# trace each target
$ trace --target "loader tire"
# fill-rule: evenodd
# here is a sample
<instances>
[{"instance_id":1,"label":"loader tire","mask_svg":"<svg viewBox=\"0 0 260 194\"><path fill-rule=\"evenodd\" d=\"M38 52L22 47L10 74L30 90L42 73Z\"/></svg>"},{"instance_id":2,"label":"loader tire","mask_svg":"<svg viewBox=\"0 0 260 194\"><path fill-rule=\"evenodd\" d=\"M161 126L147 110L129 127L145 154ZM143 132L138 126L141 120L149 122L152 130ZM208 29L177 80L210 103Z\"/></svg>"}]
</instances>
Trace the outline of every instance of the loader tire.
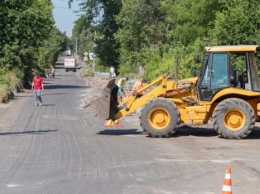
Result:
<instances>
[{"instance_id":1,"label":"loader tire","mask_svg":"<svg viewBox=\"0 0 260 194\"><path fill-rule=\"evenodd\" d=\"M151 100L142 108L141 113L139 118L140 120L140 124L144 131L151 137L156 137L154 138L163 137L169 137L176 132L178 126L180 122L180 117L179 112L177 107L174 103L169 100L165 98L156 98Z\"/></svg>"},{"instance_id":2,"label":"loader tire","mask_svg":"<svg viewBox=\"0 0 260 194\"><path fill-rule=\"evenodd\" d=\"M223 101L218 104L215 109L213 113L213 125L217 133L221 136L228 139L241 139L247 137L251 132L255 123L255 118L254 111L250 105L250 104L245 101L241 99L235 98L231 98Z\"/></svg>"}]
</instances>

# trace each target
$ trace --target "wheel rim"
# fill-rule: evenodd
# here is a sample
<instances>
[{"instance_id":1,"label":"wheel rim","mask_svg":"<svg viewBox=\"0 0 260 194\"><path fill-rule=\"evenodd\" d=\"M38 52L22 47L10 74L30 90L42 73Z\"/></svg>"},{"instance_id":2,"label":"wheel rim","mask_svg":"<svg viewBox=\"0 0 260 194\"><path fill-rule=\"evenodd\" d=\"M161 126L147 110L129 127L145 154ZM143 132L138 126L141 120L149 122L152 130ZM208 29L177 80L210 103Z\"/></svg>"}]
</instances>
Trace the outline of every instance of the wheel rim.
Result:
<instances>
[{"instance_id":1,"label":"wheel rim","mask_svg":"<svg viewBox=\"0 0 260 194\"><path fill-rule=\"evenodd\" d=\"M149 115L149 121L152 126L156 129L159 130L164 128L169 125L170 121L170 115L168 111L162 108L158 108L153 110L152 110Z\"/></svg>"},{"instance_id":2,"label":"wheel rim","mask_svg":"<svg viewBox=\"0 0 260 194\"><path fill-rule=\"evenodd\" d=\"M230 130L235 131L239 130L244 126L246 118L244 114L244 113L239 110L235 109L231 109L233 110L229 110L224 116L224 123L226 127Z\"/></svg>"}]
</instances>

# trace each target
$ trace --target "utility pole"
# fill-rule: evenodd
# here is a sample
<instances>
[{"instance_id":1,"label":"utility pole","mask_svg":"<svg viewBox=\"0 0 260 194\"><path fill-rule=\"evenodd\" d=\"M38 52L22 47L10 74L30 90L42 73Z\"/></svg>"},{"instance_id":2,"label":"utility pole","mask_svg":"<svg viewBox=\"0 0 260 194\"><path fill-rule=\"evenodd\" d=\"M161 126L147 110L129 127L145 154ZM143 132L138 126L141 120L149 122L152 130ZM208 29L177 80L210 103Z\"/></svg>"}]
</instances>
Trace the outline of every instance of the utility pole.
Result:
<instances>
[{"instance_id":1,"label":"utility pole","mask_svg":"<svg viewBox=\"0 0 260 194\"><path fill-rule=\"evenodd\" d=\"M178 59L177 57L175 63L175 68L174 72L175 76L174 75L175 79L178 79L178 62L179 64Z\"/></svg>"},{"instance_id":2,"label":"utility pole","mask_svg":"<svg viewBox=\"0 0 260 194\"><path fill-rule=\"evenodd\" d=\"M75 54L77 58L77 36L76 38L76 47L75 47L76 49Z\"/></svg>"}]
</instances>

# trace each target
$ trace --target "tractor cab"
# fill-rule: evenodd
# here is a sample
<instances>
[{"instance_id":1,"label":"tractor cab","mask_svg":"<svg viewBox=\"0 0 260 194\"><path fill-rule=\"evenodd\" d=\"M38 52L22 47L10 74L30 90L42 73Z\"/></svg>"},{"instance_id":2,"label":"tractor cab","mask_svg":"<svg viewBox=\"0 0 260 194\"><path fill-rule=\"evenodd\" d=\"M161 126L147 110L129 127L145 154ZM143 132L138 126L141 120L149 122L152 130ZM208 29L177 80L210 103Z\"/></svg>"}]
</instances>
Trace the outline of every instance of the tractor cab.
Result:
<instances>
[{"instance_id":1,"label":"tractor cab","mask_svg":"<svg viewBox=\"0 0 260 194\"><path fill-rule=\"evenodd\" d=\"M200 79L198 84L199 98L202 101L211 101L216 93L224 89L229 88L236 88L241 90L241 94L245 90L259 92L260 90L258 73L255 54L256 50L259 47L256 45L243 45L239 46L225 46L205 47L205 54L203 63L203 67L200 75Z\"/></svg>"}]
</instances>

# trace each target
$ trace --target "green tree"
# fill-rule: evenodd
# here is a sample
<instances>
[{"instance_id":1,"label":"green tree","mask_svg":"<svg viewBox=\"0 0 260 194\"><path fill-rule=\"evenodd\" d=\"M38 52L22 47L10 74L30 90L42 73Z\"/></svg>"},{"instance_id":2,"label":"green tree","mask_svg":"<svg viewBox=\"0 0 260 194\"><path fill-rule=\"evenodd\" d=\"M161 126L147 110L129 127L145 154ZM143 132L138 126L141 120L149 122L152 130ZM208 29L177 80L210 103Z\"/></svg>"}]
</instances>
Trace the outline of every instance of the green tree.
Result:
<instances>
[{"instance_id":1,"label":"green tree","mask_svg":"<svg viewBox=\"0 0 260 194\"><path fill-rule=\"evenodd\" d=\"M66 51L68 42L68 40L65 34L66 33L61 33L57 28L53 28L53 29L49 35L48 39L44 40L42 46L38 48L37 61L38 67L41 71L42 70L49 67L54 66L54 64L57 60L58 59L58 55L63 52Z\"/></svg>"},{"instance_id":2,"label":"green tree","mask_svg":"<svg viewBox=\"0 0 260 194\"><path fill-rule=\"evenodd\" d=\"M0 1L0 8L1 10L0 15L1 19L0 28L1 29L0 34L1 37L0 42L0 67L6 67L10 69L17 67L26 73L24 74L28 76L36 64L35 57L37 50L42 44L44 40L48 37L53 27L54 21L52 15L52 7L51 0L19 0L15 1L11 0Z\"/></svg>"},{"instance_id":3,"label":"green tree","mask_svg":"<svg viewBox=\"0 0 260 194\"><path fill-rule=\"evenodd\" d=\"M59 53L66 47L67 37L59 32L54 26L54 21L52 13L53 6L52 5L51 0L6 0L4 1L0 1L0 15L1 19L0 26L0 76L1 77L0 84L0 89L3 95L0 96L1 100L9 94L20 81L28 82L28 80L32 75L32 71L36 69L43 70L44 64L48 63L53 64Z\"/></svg>"},{"instance_id":4,"label":"green tree","mask_svg":"<svg viewBox=\"0 0 260 194\"><path fill-rule=\"evenodd\" d=\"M82 57L84 57L84 53L87 52L93 52L93 49L95 45L95 40L96 34L95 27L92 25L91 24L83 14L75 23L73 30L73 34L71 39L73 48L75 51L75 45L77 41L77 54Z\"/></svg>"},{"instance_id":5,"label":"green tree","mask_svg":"<svg viewBox=\"0 0 260 194\"><path fill-rule=\"evenodd\" d=\"M88 39L92 39L94 43L91 48L85 48L97 54L98 60L101 65L107 67L111 65L118 66L118 58L119 56L118 51L119 45L116 41L114 37L114 33L118 30L118 26L115 20L115 17L119 12L121 8L122 2L118 0L111 1L103 0L90 0L81 3L81 12L86 13L82 17L88 21L84 23L86 28L80 28L83 32L79 32L77 27L73 34L74 38L80 38L80 34L84 33L88 33ZM80 26L80 22L82 25L81 17L76 25ZM84 45L81 39L80 44ZM69 3L74 1L70 0ZM86 47L90 47L87 44Z\"/></svg>"},{"instance_id":6,"label":"green tree","mask_svg":"<svg viewBox=\"0 0 260 194\"><path fill-rule=\"evenodd\" d=\"M259 29L260 25L260 6L259 1L255 0L249 1L233 0L225 1L225 8L222 12L218 12L216 20L215 27L212 32L214 40L216 44L230 45L241 44L258 44L260 39L260 33Z\"/></svg>"},{"instance_id":7,"label":"green tree","mask_svg":"<svg viewBox=\"0 0 260 194\"><path fill-rule=\"evenodd\" d=\"M174 75L175 67L178 63L178 78L185 78L191 76L191 69L200 69L200 65L196 64L193 60L196 55L202 56L204 47L218 44L222 45L229 44L257 44L260 37L259 29L260 17L259 4L257 0L248 1L236 0L218 0L214 1L202 0L120 0L89 0L82 3L82 9L88 22L83 24L85 28L78 30L77 35L83 33L91 34L90 29L96 32L94 40L96 44L95 51L98 55L99 61L102 65L117 64L121 77L131 72L137 73L140 66L144 67L145 71L145 78L152 79L165 72ZM88 40L81 39L83 42Z\"/></svg>"},{"instance_id":8,"label":"green tree","mask_svg":"<svg viewBox=\"0 0 260 194\"><path fill-rule=\"evenodd\" d=\"M133 0L131 1L124 1L121 11L116 18L118 23L120 27L115 36L120 45L120 72L123 76L127 73L132 72L136 73L138 71L138 67L145 66L146 71L153 71L154 68L157 69L154 65L156 63L161 59L163 52L163 45L167 43L167 23L164 18L165 18L165 12L161 8L161 1L145 1ZM146 64L152 61L153 65L150 70L150 65Z\"/></svg>"}]
</instances>

